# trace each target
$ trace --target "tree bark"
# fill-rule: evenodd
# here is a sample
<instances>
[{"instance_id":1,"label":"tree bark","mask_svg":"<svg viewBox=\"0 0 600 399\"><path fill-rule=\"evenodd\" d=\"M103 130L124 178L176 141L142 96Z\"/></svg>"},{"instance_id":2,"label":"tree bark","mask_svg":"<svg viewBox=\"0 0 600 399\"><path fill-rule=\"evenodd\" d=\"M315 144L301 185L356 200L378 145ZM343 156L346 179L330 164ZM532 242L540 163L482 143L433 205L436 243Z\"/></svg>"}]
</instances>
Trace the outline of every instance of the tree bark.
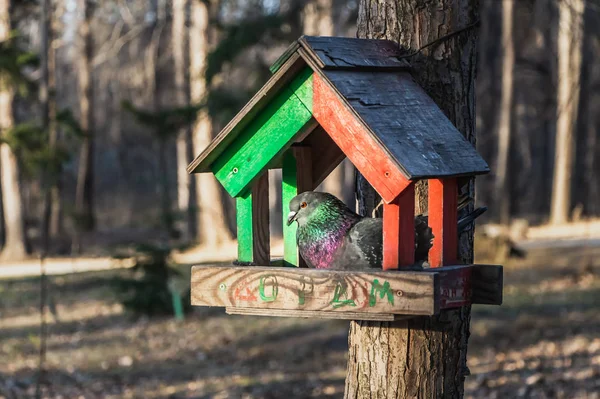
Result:
<instances>
[{"instance_id":1,"label":"tree bark","mask_svg":"<svg viewBox=\"0 0 600 399\"><path fill-rule=\"evenodd\" d=\"M513 0L502 0L502 91L501 104L498 129L498 146L495 188L495 200L498 205L498 219L500 223L508 224L510 219L510 208L511 200L510 189L508 185L509 163L512 123L513 97L513 89L515 58L515 52L513 36Z\"/></svg>"},{"instance_id":2,"label":"tree bark","mask_svg":"<svg viewBox=\"0 0 600 399\"><path fill-rule=\"evenodd\" d=\"M189 41L187 28L188 24L186 13L189 7L188 0L173 0L172 5L172 46L174 66L175 95L178 106L185 106L190 104L188 73L187 74ZM195 236L195 221L193 186L193 180L186 170L187 166L192 158L191 129L186 126L180 130L176 143L177 163L177 202L179 214L186 214L185 223L182 227L184 238L190 238Z\"/></svg>"},{"instance_id":3,"label":"tree bark","mask_svg":"<svg viewBox=\"0 0 600 399\"><path fill-rule=\"evenodd\" d=\"M469 372L466 363L470 318L470 306L446 311L435 317L415 317L407 320L390 322L351 321L349 337L349 353L345 398L458 398L464 396L464 379ZM413 51L438 38L470 26L461 33L410 58L414 68L413 75L461 132L474 144L475 130L474 86L477 44L477 31L472 24L478 20L478 1L471 0L361 0L359 7L358 36L364 38L390 39L396 41L408 51ZM362 214L370 214L377 200L369 187L359 175L357 197ZM473 238L471 231L460 236L459 257L461 262L473 262L472 246ZM417 201L416 212L426 211L426 191L423 184L416 192ZM470 195L474 194L474 183L470 180L464 188ZM363 201L363 193L367 202Z\"/></svg>"},{"instance_id":4,"label":"tree bark","mask_svg":"<svg viewBox=\"0 0 600 399\"><path fill-rule=\"evenodd\" d=\"M79 25L80 49L78 59L79 96L80 108L80 124L86 135L81 146L78 169L76 192L75 208L78 227L84 231L90 231L94 229L95 223L93 192L94 188L94 133L95 123L94 116L92 63L93 41L90 26L93 12L92 7L88 0L78 0L78 8L84 16Z\"/></svg>"},{"instance_id":5,"label":"tree bark","mask_svg":"<svg viewBox=\"0 0 600 399\"><path fill-rule=\"evenodd\" d=\"M198 235L201 243L211 246L220 244L231 240L231 233L226 223L226 217L221 196L220 187L214 176L208 173L196 174L196 197L198 214L197 225ZM214 5L210 2L191 1L190 48L190 71L191 103L197 103L203 101L208 91L204 73L206 65L206 59L209 52L211 32L209 26L210 11ZM198 117L193 127L192 137L194 154L199 154L212 140L213 127L211 119L207 112L203 110L199 112Z\"/></svg>"},{"instance_id":6,"label":"tree bark","mask_svg":"<svg viewBox=\"0 0 600 399\"><path fill-rule=\"evenodd\" d=\"M583 35L583 22L584 0L560 0L559 6L558 55L557 124L556 128L555 159L552 193L550 223L555 224L566 223L569 219L569 214L571 206L571 187L573 172L576 123L578 115Z\"/></svg>"},{"instance_id":7,"label":"tree bark","mask_svg":"<svg viewBox=\"0 0 600 399\"><path fill-rule=\"evenodd\" d=\"M23 203L20 189L17 159L9 146L4 143L0 143L0 177L5 233L5 240L4 247L0 255L0 259L21 259L26 257L26 250L23 217ZM13 110L13 91L7 84L0 84L0 135L6 129L10 128L14 125ZM11 4L10 0L0 0L0 41L8 39L11 29L10 8Z\"/></svg>"}]
</instances>

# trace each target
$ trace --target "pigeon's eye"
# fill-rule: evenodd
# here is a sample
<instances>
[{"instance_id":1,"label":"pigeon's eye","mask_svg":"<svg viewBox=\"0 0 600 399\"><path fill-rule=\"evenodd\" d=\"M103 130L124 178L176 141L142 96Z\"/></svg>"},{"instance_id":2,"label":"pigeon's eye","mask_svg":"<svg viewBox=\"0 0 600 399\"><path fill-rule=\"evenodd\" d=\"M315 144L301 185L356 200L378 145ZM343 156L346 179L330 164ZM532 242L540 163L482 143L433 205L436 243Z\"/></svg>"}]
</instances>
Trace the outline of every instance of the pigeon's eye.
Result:
<instances>
[{"instance_id":1,"label":"pigeon's eye","mask_svg":"<svg viewBox=\"0 0 600 399\"><path fill-rule=\"evenodd\" d=\"M300 206L302 208L306 208L307 207L307 203L306 202L302 202Z\"/></svg>"}]
</instances>

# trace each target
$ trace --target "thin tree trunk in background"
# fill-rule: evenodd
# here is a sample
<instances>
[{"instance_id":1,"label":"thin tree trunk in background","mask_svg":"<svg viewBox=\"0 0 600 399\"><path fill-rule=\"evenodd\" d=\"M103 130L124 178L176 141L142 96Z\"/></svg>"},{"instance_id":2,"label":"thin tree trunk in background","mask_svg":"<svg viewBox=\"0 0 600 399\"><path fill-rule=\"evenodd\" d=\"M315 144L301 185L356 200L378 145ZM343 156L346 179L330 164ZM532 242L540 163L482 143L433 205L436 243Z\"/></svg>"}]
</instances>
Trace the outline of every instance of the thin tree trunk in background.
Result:
<instances>
[{"instance_id":1,"label":"thin tree trunk in background","mask_svg":"<svg viewBox=\"0 0 600 399\"><path fill-rule=\"evenodd\" d=\"M8 144L0 143L0 179L5 231L5 245L0 255L0 259L21 259L26 257L26 250L23 217L23 204L20 189L17 159ZM10 128L14 125L13 112L13 100L14 94L12 89L6 85L0 85L0 135L6 129ZM10 0L0 0L0 41L8 39L11 28L10 19Z\"/></svg>"},{"instance_id":2,"label":"thin tree trunk in background","mask_svg":"<svg viewBox=\"0 0 600 399\"><path fill-rule=\"evenodd\" d=\"M226 223L226 217L220 191L220 186L212 174L205 173L196 175L196 195L198 215L198 225L197 229L200 242L207 245L217 245L231 240L231 233ZM209 2L192 1L190 5L191 9L190 36L190 79L191 103L197 103L203 101L207 93L208 89L204 75L210 44L210 29L209 24L211 4L206 4ZM198 154L207 147L212 139L212 132L213 128L211 119L207 112L202 110L194 124L192 136L194 154Z\"/></svg>"},{"instance_id":3,"label":"thin tree trunk in background","mask_svg":"<svg viewBox=\"0 0 600 399\"><path fill-rule=\"evenodd\" d=\"M42 121L44 128L48 130L48 145L51 150L55 150L57 143L56 109L55 92L56 88L55 69L55 52L53 47L52 10L51 0L42 0L41 15L41 66L40 99L42 111ZM53 170L46 174L42 183L45 193L43 221L43 228L44 246L43 251L47 255L51 238L56 238L60 231L60 193L59 189L60 171L58 171L59 175L55 175Z\"/></svg>"},{"instance_id":4,"label":"thin tree trunk in background","mask_svg":"<svg viewBox=\"0 0 600 399\"><path fill-rule=\"evenodd\" d=\"M331 36L334 34L333 11L333 0L312 0L307 3L304 9L303 28L304 34L314 36Z\"/></svg>"},{"instance_id":5,"label":"thin tree trunk in background","mask_svg":"<svg viewBox=\"0 0 600 399\"><path fill-rule=\"evenodd\" d=\"M333 0L312 0L305 5L303 19L303 33L307 35L316 36L334 36L333 7ZM343 200L348 200L346 187L346 173L352 173L352 166L348 160L344 160L322 183L322 189L334 195Z\"/></svg>"},{"instance_id":6,"label":"thin tree trunk in background","mask_svg":"<svg viewBox=\"0 0 600 399\"><path fill-rule=\"evenodd\" d=\"M160 99L161 90L160 67L159 63L161 39L166 19L166 3L162 0L151 0L149 6L149 13L152 20L148 27L148 31L151 35L151 40L146 50L146 59L145 66L148 85L147 92L151 107L155 114L159 113L162 105ZM157 184L160 195L160 205L162 222L163 228L170 238L175 237L174 224L170 192L168 156L168 147L169 141L166 137L169 132L160 131L161 127L157 125L156 138L158 142L158 173Z\"/></svg>"},{"instance_id":7,"label":"thin tree trunk in background","mask_svg":"<svg viewBox=\"0 0 600 399\"><path fill-rule=\"evenodd\" d=\"M584 0L560 0L559 5L558 57L557 117L555 158L550 219L551 224L559 224L568 222L571 203L571 186L573 174L575 138L580 88L581 65L583 36L583 22Z\"/></svg>"},{"instance_id":8,"label":"thin tree trunk in background","mask_svg":"<svg viewBox=\"0 0 600 399\"><path fill-rule=\"evenodd\" d=\"M458 398L464 395L464 380L468 372L466 361L470 319L470 306L442 312L436 317L415 317L405 321L385 322L353 321L350 325L349 340L349 354L345 398ZM438 0L425 2L421 0L361 0L359 4L358 36L362 38L392 39L408 50L414 50L442 36L469 26L479 18L477 0ZM474 144L475 130L474 86L477 48L477 28L472 28L440 44L429 48L411 59L414 67L413 75L461 132ZM460 236L459 257L461 262L472 262L472 231ZM363 184L358 186L359 209L365 214L370 214L370 206L362 204L363 194L374 203L372 189ZM426 190L420 190L416 192L419 205L416 212L424 212ZM468 184L468 194L473 195L473 182Z\"/></svg>"},{"instance_id":9,"label":"thin tree trunk in background","mask_svg":"<svg viewBox=\"0 0 600 399\"><path fill-rule=\"evenodd\" d=\"M80 122L82 129L86 134L81 146L78 169L75 206L77 225L84 231L92 231L95 227L94 202L93 198L94 182L94 130L95 126L94 115L92 68L93 39L90 27L93 11L89 0L78 0L78 8L83 16L79 26L79 32L80 48L78 58L79 95L80 111Z\"/></svg>"},{"instance_id":10,"label":"thin tree trunk in background","mask_svg":"<svg viewBox=\"0 0 600 399\"><path fill-rule=\"evenodd\" d=\"M187 78L187 67L189 58L186 53L189 48L186 14L189 5L187 0L172 0L172 47L174 66L175 95L178 107L189 105L189 86ZM177 200L178 210L181 215L185 215L185 226L182 230L185 239L195 237L195 216L192 189L192 177L185 171L192 157L191 134L191 128L186 126L179 133L176 144L177 162Z\"/></svg>"},{"instance_id":11,"label":"thin tree trunk in background","mask_svg":"<svg viewBox=\"0 0 600 399\"><path fill-rule=\"evenodd\" d=\"M503 224L508 224L510 220L510 208L511 200L510 189L508 185L509 173L509 161L511 136L513 101L513 91L515 56L515 52L513 36L513 20L514 16L513 9L514 4L513 0L502 0L502 91L501 104L498 129L498 145L497 164L495 172L496 177L495 186L495 201L498 206L498 221Z\"/></svg>"}]
</instances>

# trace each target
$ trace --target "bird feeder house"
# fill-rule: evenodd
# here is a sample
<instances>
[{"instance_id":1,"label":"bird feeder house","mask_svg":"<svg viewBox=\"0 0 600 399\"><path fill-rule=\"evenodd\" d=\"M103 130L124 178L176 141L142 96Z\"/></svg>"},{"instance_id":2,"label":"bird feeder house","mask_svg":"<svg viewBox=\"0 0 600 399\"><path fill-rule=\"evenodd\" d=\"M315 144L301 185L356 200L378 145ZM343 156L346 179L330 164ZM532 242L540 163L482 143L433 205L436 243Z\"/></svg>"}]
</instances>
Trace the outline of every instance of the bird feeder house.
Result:
<instances>
[{"instance_id":1,"label":"bird feeder house","mask_svg":"<svg viewBox=\"0 0 600 399\"><path fill-rule=\"evenodd\" d=\"M435 315L442 309L478 303L500 305L502 298L502 267L486 265L458 265L457 200L459 179L489 172L488 165L412 77L409 66L393 41L303 36L289 47L271 68L273 76L188 167L189 173L213 173L228 194L236 200L238 249L238 262L230 266L194 266L192 273L192 304L202 306L224 306L228 313L375 320L392 320L400 315ZM270 257L269 230L268 169L282 169L282 198L284 219L290 200L299 193L315 189L346 156L383 199L383 270L354 272L303 268L296 244L296 224L289 226L282 220L284 249L283 267L274 267ZM428 221L435 237L429 253L430 268L420 271L402 270L415 262L415 181L428 180Z\"/></svg>"}]
</instances>

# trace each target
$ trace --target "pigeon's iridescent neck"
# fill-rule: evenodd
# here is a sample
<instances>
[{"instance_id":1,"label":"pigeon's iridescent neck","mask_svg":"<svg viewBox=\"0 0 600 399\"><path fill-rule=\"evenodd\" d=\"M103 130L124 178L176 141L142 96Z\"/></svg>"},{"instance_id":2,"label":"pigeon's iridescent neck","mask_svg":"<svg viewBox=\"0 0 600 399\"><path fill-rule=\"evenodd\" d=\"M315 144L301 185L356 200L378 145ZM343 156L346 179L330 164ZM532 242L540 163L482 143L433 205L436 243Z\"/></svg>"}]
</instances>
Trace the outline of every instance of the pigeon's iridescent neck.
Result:
<instances>
[{"instance_id":1,"label":"pigeon's iridescent neck","mask_svg":"<svg viewBox=\"0 0 600 399\"><path fill-rule=\"evenodd\" d=\"M334 204L323 203L313 214L309 220L303 226L299 226L297 233L299 243L304 243L301 246L301 256L310 264L316 268L323 269L330 268L337 251L342 244L347 233L360 219L360 217L346 209L342 209Z\"/></svg>"}]
</instances>

